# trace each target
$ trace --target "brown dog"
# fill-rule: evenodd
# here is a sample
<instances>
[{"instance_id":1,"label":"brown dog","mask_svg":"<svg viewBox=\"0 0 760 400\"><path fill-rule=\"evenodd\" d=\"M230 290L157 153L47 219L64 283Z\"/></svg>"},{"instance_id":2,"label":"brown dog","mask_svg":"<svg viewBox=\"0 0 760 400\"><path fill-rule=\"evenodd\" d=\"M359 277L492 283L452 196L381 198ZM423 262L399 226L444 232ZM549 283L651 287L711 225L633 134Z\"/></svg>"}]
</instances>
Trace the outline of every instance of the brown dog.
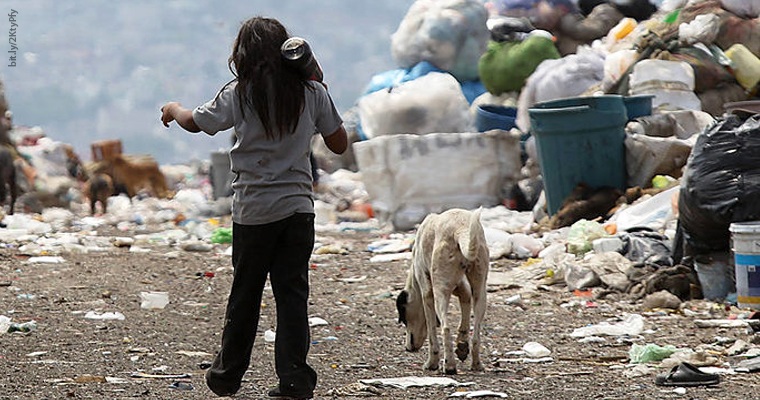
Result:
<instances>
[{"instance_id":1,"label":"brown dog","mask_svg":"<svg viewBox=\"0 0 760 400\"><path fill-rule=\"evenodd\" d=\"M107 213L107 201L110 196L114 194L114 188L112 180L108 175L100 173L96 173L85 183L84 192L89 197L91 210L91 214L95 216L96 208L96 203L100 201L103 214Z\"/></svg>"},{"instance_id":2,"label":"brown dog","mask_svg":"<svg viewBox=\"0 0 760 400\"><path fill-rule=\"evenodd\" d=\"M621 197L624 193L620 190L616 188L607 187L593 188L585 184L581 183L573 189L570 195L564 200L557 213L550 219L550 227L553 229L569 226L581 219L593 220L600 217L605 218L611 210L621 201Z\"/></svg>"},{"instance_id":3,"label":"brown dog","mask_svg":"<svg viewBox=\"0 0 760 400\"><path fill-rule=\"evenodd\" d=\"M412 252L413 256L405 287L396 300L400 321L406 325L406 350L415 351L422 347L426 336L429 340L430 350L424 368L430 370L439 369L440 347L436 330L442 321L445 374L456 374L457 367L447 315L452 293L460 299L461 319L458 330L456 356L463 361L470 351L469 346L470 314L474 307L474 326L472 338L472 371L483 371L480 355L480 332L486 309L486 282L489 266L489 253L483 228L480 222L480 211L475 212L459 209L453 209L440 214L430 214L423 221L418 230Z\"/></svg>"},{"instance_id":4,"label":"brown dog","mask_svg":"<svg viewBox=\"0 0 760 400\"><path fill-rule=\"evenodd\" d=\"M134 196L142 189L148 190L152 195L160 198L164 198L168 197L169 193L165 177L159 168L158 164L153 159L139 160L128 160L122 155L117 155L110 161L113 168L113 182L124 185L130 198Z\"/></svg>"}]
</instances>

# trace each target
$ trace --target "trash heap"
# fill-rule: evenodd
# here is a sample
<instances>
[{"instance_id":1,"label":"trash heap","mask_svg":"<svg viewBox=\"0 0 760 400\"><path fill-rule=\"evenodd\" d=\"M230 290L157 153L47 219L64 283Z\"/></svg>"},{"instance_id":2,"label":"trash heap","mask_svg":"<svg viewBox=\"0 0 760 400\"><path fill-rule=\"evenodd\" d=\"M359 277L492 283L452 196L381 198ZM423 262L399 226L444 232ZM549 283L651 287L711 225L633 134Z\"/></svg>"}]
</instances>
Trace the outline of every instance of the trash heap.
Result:
<instances>
[{"instance_id":1,"label":"trash heap","mask_svg":"<svg viewBox=\"0 0 760 400\"><path fill-rule=\"evenodd\" d=\"M665 1L661 6L629 7L612 2L572 2L564 0L495 1L461 0L419 0L413 3L391 39L391 52L399 68L375 74L344 119L353 145L346 155L331 156L317 137L313 151L322 170L314 187L318 232L412 230L427 214L455 207L471 209L484 206L483 219L493 258L527 259L539 276L574 290L601 286L641 298L664 288L683 300L699 295L700 278L714 265L730 265L729 225L758 219L753 207L756 187L751 151L758 120L757 90L760 75L760 23L754 3L731 1ZM20 190L16 215L6 217L4 237L24 247L32 237L66 230L86 232L103 225L119 231L155 231L146 240L198 241L207 245L229 239L229 177L223 164L226 154L212 154L211 163L160 166L149 156L124 154L118 141L93 144L93 162L83 163L69 145L49 139L39 128L12 127L8 104L3 97L0 139L14 154ZM112 196L103 204L87 204L86 181L99 174L108 175L121 196ZM134 180L129 171L141 171L149 180ZM716 299L736 292L729 284L727 292L717 291ZM83 249L98 247L80 239ZM742 157L725 159L726 151Z\"/></svg>"},{"instance_id":2,"label":"trash heap","mask_svg":"<svg viewBox=\"0 0 760 400\"><path fill-rule=\"evenodd\" d=\"M534 278L566 285L571 290L601 287L641 298L665 290L682 300L703 296L733 299L733 280L725 292L714 293L706 284L716 282L707 272L716 265L732 280L728 225L760 218L753 210L755 179L750 146L760 110L757 91L760 80L760 21L755 3L726 0L664 1L659 8L647 2L573 2L561 0L510 1L418 0L411 6L392 38L391 52L399 68L376 73L345 118L353 146L349 155L332 156L317 145L314 150L325 175L352 170L366 187L366 197L349 199L342 210L368 203L376 219L398 231L412 230L428 213L454 208L484 208L483 220L493 259L505 257L528 260ZM331 222L335 221L335 207L323 207ZM723 157L728 151L740 158Z\"/></svg>"}]
</instances>

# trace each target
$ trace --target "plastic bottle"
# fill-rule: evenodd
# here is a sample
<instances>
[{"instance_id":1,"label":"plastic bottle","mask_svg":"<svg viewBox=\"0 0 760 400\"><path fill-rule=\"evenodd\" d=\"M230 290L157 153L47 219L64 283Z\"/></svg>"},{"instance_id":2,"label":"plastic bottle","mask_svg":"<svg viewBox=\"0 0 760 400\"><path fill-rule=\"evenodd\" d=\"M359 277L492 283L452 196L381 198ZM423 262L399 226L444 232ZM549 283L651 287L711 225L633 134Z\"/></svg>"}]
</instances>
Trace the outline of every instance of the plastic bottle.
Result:
<instances>
[{"instance_id":1,"label":"plastic bottle","mask_svg":"<svg viewBox=\"0 0 760 400\"><path fill-rule=\"evenodd\" d=\"M612 28L608 34L608 38L615 42L619 41L628 35L636 28L637 24L636 20L632 18L623 18L616 26Z\"/></svg>"},{"instance_id":2,"label":"plastic bottle","mask_svg":"<svg viewBox=\"0 0 760 400\"><path fill-rule=\"evenodd\" d=\"M299 71L305 78L323 82L323 73L308 43L305 39L298 37L292 37L285 41L281 47L281 53L287 65Z\"/></svg>"},{"instance_id":3,"label":"plastic bottle","mask_svg":"<svg viewBox=\"0 0 760 400\"><path fill-rule=\"evenodd\" d=\"M724 52L730 58L734 65L733 72L740 85L746 89L752 89L757 86L760 81L760 59L751 52L744 45L736 43Z\"/></svg>"}]
</instances>

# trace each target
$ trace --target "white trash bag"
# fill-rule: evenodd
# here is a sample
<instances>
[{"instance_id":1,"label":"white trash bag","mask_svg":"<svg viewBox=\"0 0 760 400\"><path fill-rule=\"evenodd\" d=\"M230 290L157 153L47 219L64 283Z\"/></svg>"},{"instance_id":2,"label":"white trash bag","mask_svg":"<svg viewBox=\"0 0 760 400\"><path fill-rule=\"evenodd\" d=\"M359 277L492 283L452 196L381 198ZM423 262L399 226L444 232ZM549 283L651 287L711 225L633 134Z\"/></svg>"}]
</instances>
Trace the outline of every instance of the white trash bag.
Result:
<instances>
[{"instance_id":1,"label":"white trash bag","mask_svg":"<svg viewBox=\"0 0 760 400\"><path fill-rule=\"evenodd\" d=\"M486 25L488 12L483 3L477 0L418 0L411 6L396 32L391 37L391 49L393 57L401 68L410 68L422 61L427 61L439 68L449 72L462 81L478 80L478 61L486 49L490 34Z\"/></svg>"}]
</instances>

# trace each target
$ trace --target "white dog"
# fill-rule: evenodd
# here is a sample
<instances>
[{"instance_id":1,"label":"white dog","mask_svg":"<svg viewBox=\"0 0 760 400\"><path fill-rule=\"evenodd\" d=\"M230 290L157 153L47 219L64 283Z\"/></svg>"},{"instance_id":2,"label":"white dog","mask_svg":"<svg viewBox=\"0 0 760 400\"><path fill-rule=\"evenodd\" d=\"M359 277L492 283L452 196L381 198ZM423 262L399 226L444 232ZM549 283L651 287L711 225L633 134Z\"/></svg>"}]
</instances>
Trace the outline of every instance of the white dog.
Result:
<instances>
[{"instance_id":1,"label":"white dog","mask_svg":"<svg viewBox=\"0 0 760 400\"><path fill-rule=\"evenodd\" d=\"M405 288L397 298L399 321L406 325L406 351L419 351L427 335L430 345L429 354L424 369L438 370L440 359L440 347L437 336L436 327L442 324L443 333L445 374L457 374L457 368L447 316L451 294L456 295L459 299L461 311L461 321L458 330L456 356L464 362L469 352L468 340L470 327L470 313L474 302L474 326L472 338L472 371L482 371L483 367L480 358L480 332L486 309L486 282L489 265L489 254L483 228L480 222L480 210L475 212L454 208L441 214L429 214L419 227L413 249L413 256Z\"/></svg>"}]
</instances>

